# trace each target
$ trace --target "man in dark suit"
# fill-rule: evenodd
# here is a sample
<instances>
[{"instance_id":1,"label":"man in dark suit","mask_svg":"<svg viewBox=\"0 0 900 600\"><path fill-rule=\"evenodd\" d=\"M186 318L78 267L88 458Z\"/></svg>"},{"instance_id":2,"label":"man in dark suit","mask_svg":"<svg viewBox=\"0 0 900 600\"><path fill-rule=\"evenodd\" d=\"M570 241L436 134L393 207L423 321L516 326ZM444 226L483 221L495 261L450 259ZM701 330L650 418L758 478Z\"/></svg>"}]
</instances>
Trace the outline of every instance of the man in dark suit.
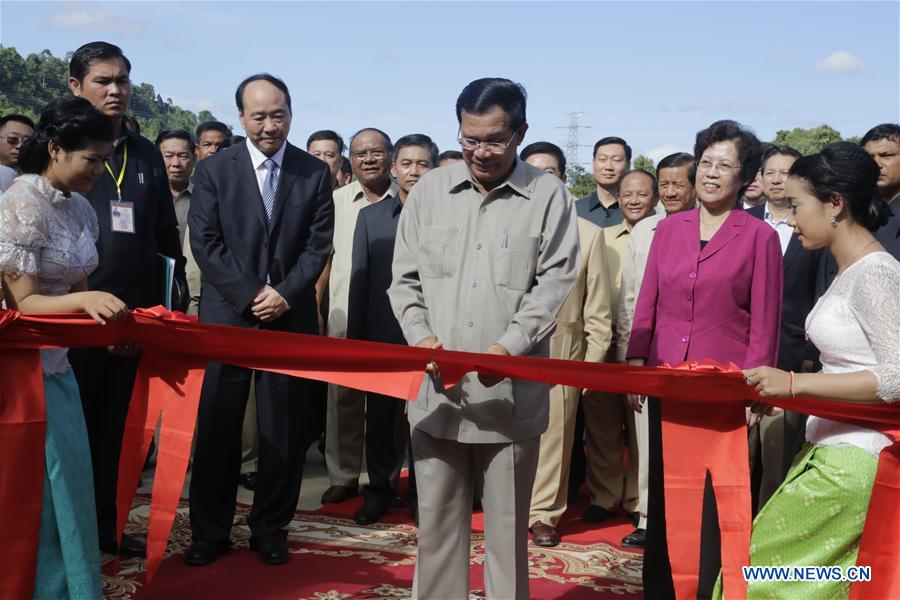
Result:
<instances>
[{"instance_id":1,"label":"man in dark suit","mask_svg":"<svg viewBox=\"0 0 900 600\"><path fill-rule=\"evenodd\" d=\"M281 80L265 73L249 77L237 88L236 101L247 142L231 147L198 164L188 222L192 249L203 275L199 314L201 322L311 334L318 333L315 285L330 250L334 223L330 173L323 162L286 142L292 118L289 90ZM240 469L242 423L253 370L209 362L202 389L198 417L198 431L190 491L190 512L193 542L184 556L188 565L207 565L228 550ZM265 564L283 564L289 559L284 528L291 521L299 496L305 452L319 434L314 430L306 380L260 371L255 376L260 447L257 487L250 516L251 546Z\"/></svg>"},{"instance_id":2,"label":"man in dark suit","mask_svg":"<svg viewBox=\"0 0 900 600\"><path fill-rule=\"evenodd\" d=\"M391 284L393 255L399 217L410 191L415 183L437 163L438 148L429 137L422 134L411 134L398 139L392 150L391 171L398 184L398 193L359 211L354 235L348 305L347 338L406 345L406 341L389 302L387 291ZM397 491L396 487L409 439L408 421L404 412L405 402L369 392L366 396L365 419L365 453L369 482L363 489L365 502L355 515L357 524L370 524L381 519ZM407 499L416 521L418 512L415 486L414 469L411 461Z\"/></svg>"},{"instance_id":3,"label":"man in dark suit","mask_svg":"<svg viewBox=\"0 0 900 600\"><path fill-rule=\"evenodd\" d=\"M805 321L817 298L817 279L823 250L807 251L788 222L791 210L785 191L785 184L790 167L801 155L790 147L771 146L764 155L761 171L765 202L749 209L748 213L770 224L778 234L782 249L784 268L783 298L778 368L786 371L811 372L818 357L816 349L805 337ZM763 416L750 432L750 454L753 473L753 512L762 507L784 479L794 458L804 443L806 415L788 410L773 416Z\"/></svg>"}]
</instances>

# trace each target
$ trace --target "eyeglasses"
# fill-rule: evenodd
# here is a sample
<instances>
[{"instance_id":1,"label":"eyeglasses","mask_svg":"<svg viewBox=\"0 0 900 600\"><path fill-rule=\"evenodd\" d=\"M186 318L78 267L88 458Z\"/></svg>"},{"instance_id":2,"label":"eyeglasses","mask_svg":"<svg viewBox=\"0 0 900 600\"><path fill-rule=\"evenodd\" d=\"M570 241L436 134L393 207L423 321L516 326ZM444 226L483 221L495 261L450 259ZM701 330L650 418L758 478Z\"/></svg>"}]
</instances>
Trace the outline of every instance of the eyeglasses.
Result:
<instances>
[{"instance_id":1,"label":"eyeglasses","mask_svg":"<svg viewBox=\"0 0 900 600\"><path fill-rule=\"evenodd\" d=\"M9 136L5 138L7 144L13 147L19 146L20 144L24 144L30 137L22 137L22 138L15 136Z\"/></svg>"},{"instance_id":2,"label":"eyeglasses","mask_svg":"<svg viewBox=\"0 0 900 600\"><path fill-rule=\"evenodd\" d=\"M352 152L350 155L353 159L361 161L365 159L369 156L376 160L384 159L387 155L387 151L383 149L371 150L370 148L369 150Z\"/></svg>"},{"instance_id":3,"label":"eyeglasses","mask_svg":"<svg viewBox=\"0 0 900 600\"><path fill-rule=\"evenodd\" d=\"M740 168L740 164L735 165L735 164L729 161L724 161L714 162L705 158L699 161L697 165L697 170L706 172L714 169L719 172L729 172Z\"/></svg>"},{"instance_id":4,"label":"eyeglasses","mask_svg":"<svg viewBox=\"0 0 900 600\"><path fill-rule=\"evenodd\" d=\"M518 134L518 130L505 142L483 141L472 138L463 137L458 132L458 141L462 148L467 151L474 151L480 147L492 154L503 154Z\"/></svg>"}]
</instances>

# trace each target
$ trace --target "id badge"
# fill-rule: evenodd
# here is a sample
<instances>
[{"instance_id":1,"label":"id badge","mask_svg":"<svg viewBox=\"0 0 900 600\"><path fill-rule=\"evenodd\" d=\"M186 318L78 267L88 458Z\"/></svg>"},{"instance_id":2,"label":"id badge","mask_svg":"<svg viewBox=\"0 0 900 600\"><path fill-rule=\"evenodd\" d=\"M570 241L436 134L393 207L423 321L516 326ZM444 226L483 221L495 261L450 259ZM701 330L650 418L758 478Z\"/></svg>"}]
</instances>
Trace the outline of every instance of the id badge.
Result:
<instances>
[{"instance_id":1,"label":"id badge","mask_svg":"<svg viewBox=\"0 0 900 600\"><path fill-rule=\"evenodd\" d=\"M111 209L111 224L113 232L135 234L134 213L134 204L130 202L115 200L110 201Z\"/></svg>"}]
</instances>

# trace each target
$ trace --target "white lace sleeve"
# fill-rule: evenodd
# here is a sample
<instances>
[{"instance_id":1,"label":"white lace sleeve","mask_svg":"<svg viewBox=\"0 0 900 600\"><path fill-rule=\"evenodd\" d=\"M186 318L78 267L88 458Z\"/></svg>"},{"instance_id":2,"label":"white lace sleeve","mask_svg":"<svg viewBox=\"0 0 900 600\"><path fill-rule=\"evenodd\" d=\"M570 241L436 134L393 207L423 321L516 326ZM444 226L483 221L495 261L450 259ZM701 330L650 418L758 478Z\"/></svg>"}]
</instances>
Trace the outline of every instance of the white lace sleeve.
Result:
<instances>
[{"instance_id":1,"label":"white lace sleeve","mask_svg":"<svg viewBox=\"0 0 900 600\"><path fill-rule=\"evenodd\" d=\"M871 369L877 380L877 395L886 402L900 401L900 264L894 261L868 265L854 286L851 296L851 306L866 334L878 364Z\"/></svg>"},{"instance_id":2,"label":"white lace sleeve","mask_svg":"<svg viewBox=\"0 0 900 600\"><path fill-rule=\"evenodd\" d=\"M41 249L46 243L44 211L40 202L36 202L27 186L15 184L0 196L0 273L7 274L17 277L37 274Z\"/></svg>"}]
</instances>

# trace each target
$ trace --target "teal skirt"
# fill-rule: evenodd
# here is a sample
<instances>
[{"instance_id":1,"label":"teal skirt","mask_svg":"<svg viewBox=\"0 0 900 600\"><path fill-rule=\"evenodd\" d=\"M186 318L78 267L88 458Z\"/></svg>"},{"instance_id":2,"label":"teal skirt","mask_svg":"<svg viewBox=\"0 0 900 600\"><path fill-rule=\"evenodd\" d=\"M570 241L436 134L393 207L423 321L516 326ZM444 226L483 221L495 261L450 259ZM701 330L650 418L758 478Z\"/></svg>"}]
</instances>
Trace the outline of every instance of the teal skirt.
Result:
<instances>
[{"instance_id":1,"label":"teal skirt","mask_svg":"<svg viewBox=\"0 0 900 600\"><path fill-rule=\"evenodd\" d=\"M102 598L102 588L92 468L88 437L76 380L71 369L61 374L44 376L47 421L45 474L34 598L42 600L73 599L92 600Z\"/></svg>"},{"instance_id":2,"label":"teal skirt","mask_svg":"<svg viewBox=\"0 0 900 600\"><path fill-rule=\"evenodd\" d=\"M855 446L816 446L806 443L798 454L785 480L754 519L750 550L750 564L756 566L839 566L845 568L855 565L878 463L877 457ZM850 583L837 581L755 581L748 584L748 599L821 599L848 598ZM713 597L722 598L721 573Z\"/></svg>"}]
</instances>

